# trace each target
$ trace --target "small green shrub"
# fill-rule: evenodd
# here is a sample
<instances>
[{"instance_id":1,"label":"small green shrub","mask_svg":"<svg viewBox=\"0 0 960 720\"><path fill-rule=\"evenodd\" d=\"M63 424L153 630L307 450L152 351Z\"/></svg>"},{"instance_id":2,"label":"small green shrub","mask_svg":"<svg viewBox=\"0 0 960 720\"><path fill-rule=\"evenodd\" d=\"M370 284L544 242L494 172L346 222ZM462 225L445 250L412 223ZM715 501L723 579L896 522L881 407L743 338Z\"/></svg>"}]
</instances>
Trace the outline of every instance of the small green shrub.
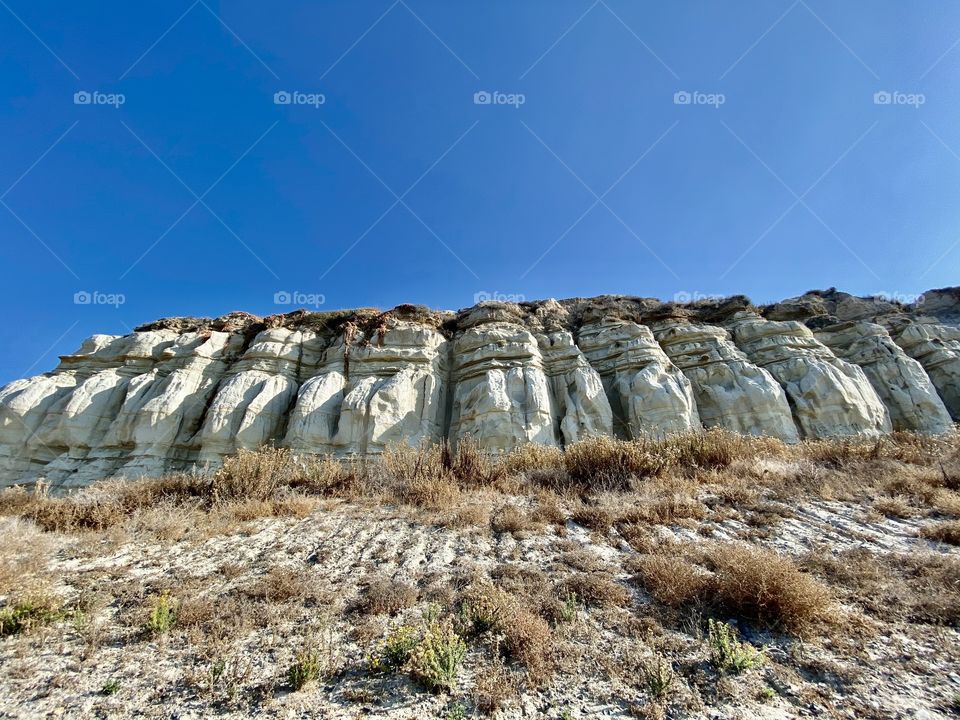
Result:
<instances>
[{"instance_id":1,"label":"small green shrub","mask_svg":"<svg viewBox=\"0 0 960 720\"><path fill-rule=\"evenodd\" d=\"M574 621L577 617L579 609L579 601L576 593L572 592L568 592L562 602L560 609L560 616L563 622L569 623Z\"/></svg>"},{"instance_id":2,"label":"small green shrub","mask_svg":"<svg viewBox=\"0 0 960 720\"><path fill-rule=\"evenodd\" d=\"M674 673L669 663L661 658L657 658L640 666L640 672L644 687L651 698L656 701L661 701L667 698L672 690L675 679Z\"/></svg>"},{"instance_id":3,"label":"small green shrub","mask_svg":"<svg viewBox=\"0 0 960 720\"><path fill-rule=\"evenodd\" d=\"M319 653L314 648L307 648L297 653L293 662L287 672L287 678L291 687L297 692L309 683L318 680L321 674L323 663Z\"/></svg>"},{"instance_id":4,"label":"small green shrub","mask_svg":"<svg viewBox=\"0 0 960 720\"><path fill-rule=\"evenodd\" d=\"M119 680L113 678L104 683L101 689L101 693L104 695L109 696L116 694L120 690L121 684Z\"/></svg>"},{"instance_id":5,"label":"small green shrub","mask_svg":"<svg viewBox=\"0 0 960 720\"><path fill-rule=\"evenodd\" d=\"M736 630L728 624L710 619L708 623L708 642L710 646L711 662L720 674L739 674L758 665L762 660L762 655L748 643L740 642Z\"/></svg>"},{"instance_id":6,"label":"small green shrub","mask_svg":"<svg viewBox=\"0 0 960 720\"><path fill-rule=\"evenodd\" d=\"M147 621L147 630L154 637L158 637L164 635L172 628L176 621L177 611L177 605L175 600L172 600L167 592L163 592L153 600Z\"/></svg>"},{"instance_id":7,"label":"small green shrub","mask_svg":"<svg viewBox=\"0 0 960 720\"><path fill-rule=\"evenodd\" d=\"M379 651L369 659L368 664L371 670L375 672L399 670L406 666L420 641L420 636L416 628L408 625L404 625L395 629L389 634Z\"/></svg>"},{"instance_id":8,"label":"small green shrub","mask_svg":"<svg viewBox=\"0 0 960 720\"><path fill-rule=\"evenodd\" d=\"M63 617L63 612L55 608L50 601L42 598L26 598L0 610L0 637L28 632L33 628L45 625Z\"/></svg>"},{"instance_id":9,"label":"small green shrub","mask_svg":"<svg viewBox=\"0 0 960 720\"><path fill-rule=\"evenodd\" d=\"M433 622L427 628L422 639L411 656L410 663L413 676L429 689L436 692L451 691L455 688L457 676L461 665L466 655L466 644L454 630L451 620L447 620L440 622Z\"/></svg>"}]
</instances>

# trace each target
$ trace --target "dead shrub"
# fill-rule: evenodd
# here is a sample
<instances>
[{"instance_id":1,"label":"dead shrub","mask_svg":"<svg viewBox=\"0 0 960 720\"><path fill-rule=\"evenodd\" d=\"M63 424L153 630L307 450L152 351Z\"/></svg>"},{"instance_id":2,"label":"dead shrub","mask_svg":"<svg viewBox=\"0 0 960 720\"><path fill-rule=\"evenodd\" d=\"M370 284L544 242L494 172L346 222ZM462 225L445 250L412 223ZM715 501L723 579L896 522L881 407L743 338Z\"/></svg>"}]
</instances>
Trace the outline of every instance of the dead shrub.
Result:
<instances>
[{"instance_id":1,"label":"dead shrub","mask_svg":"<svg viewBox=\"0 0 960 720\"><path fill-rule=\"evenodd\" d=\"M842 592L844 601L859 605L869 614L885 622L893 618L919 624L955 624L960 622L960 559L938 553L877 555L863 548L833 554L822 550L809 553L804 560L804 565Z\"/></svg>"},{"instance_id":2,"label":"dead shrub","mask_svg":"<svg viewBox=\"0 0 960 720\"><path fill-rule=\"evenodd\" d=\"M629 607L632 601L632 596L628 589L602 572L580 572L571 575L564 579L561 585L559 596L564 597L572 595L585 604L597 608L606 610L616 607Z\"/></svg>"},{"instance_id":3,"label":"dead shrub","mask_svg":"<svg viewBox=\"0 0 960 720\"><path fill-rule=\"evenodd\" d=\"M779 456L786 452L787 446L779 440L742 435L719 428L713 428L700 432L681 433L667 438L659 442L660 447L652 451L668 457L674 466L685 471L716 470L727 468L736 461L754 458L761 454L769 456Z\"/></svg>"},{"instance_id":4,"label":"dead shrub","mask_svg":"<svg viewBox=\"0 0 960 720\"><path fill-rule=\"evenodd\" d=\"M707 551L708 564L714 573L708 586L709 599L724 612L772 627L781 627L794 632L805 630L817 622L825 619L833 601L828 589L808 574L801 571L793 560L770 550L731 543L718 543Z\"/></svg>"},{"instance_id":5,"label":"dead shrub","mask_svg":"<svg viewBox=\"0 0 960 720\"><path fill-rule=\"evenodd\" d=\"M628 488L632 480L654 476L663 470L668 464L668 459L648 451L649 444L643 441L623 441L603 436L584 439L567 447L564 456L565 467L572 483L584 489L592 489L623 490Z\"/></svg>"},{"instance_id":6,"label":"dead shrub","mask_svg":"<svg viewBox=\"0 0 960 720\"><path fill-rule=\"evenodd\" d=\"M936 542L946 543L951 545L960 546L960 521L946 521L927 525L921 528L919 532L920 537Z\"/></svg>"},{"instance_id":7,"label":"dead shrub","mask_svg":"<svg viewBox=\"0 0 960 720\"><path fill-rule=\"evenodd\" d=\"M576 523L582 526L602 534L608 533L616 518L615 512L609 508L601 506L580 505L571 514L571 519Z\"/></svg>"},{"instance_id":8,"label":"dead shrub","mask_svg":"<svg viewBox=\"0 0 960 720\"><path fill-rule=\"evenodd\" d=\"M509 593L488 583L482 582L471 586L465 594L461 606L461 616L473 631L481 634L491 632L495 634L501 651L509 657L519 661L538 674L547 672L553 647L552 631L546 621L528 609L522 601Z\"/></svg>"},{"instance_id":9,"label":"dead shrub","mask_svg":"<svg viewBox=\"0 0 960 720\"><path fill-rule=\"evenodd\" d=\"M532 471L546 472L564 469L565 465L564 451L558 447L543 445L535 443L526 443L509 452L501 461L505 472L509 474L526 474Z\"/></svg>"},{"instance_id":10,"label":"dead shrub","mask_svg":"<svg viewBox=\"0 0 960 720\"><path fill-rule=\"evenodd\" d=\"M257 599L282 603L294 601L301 601L312 595L313 581L309 573L301 569L274 567L256 581L247 591L248 596Z\"/></svg>"},{"instance_id":11,"label":"dead shrub","mask_svg":"<svg viewBox=\"0 0 960 720\"><path fill-rule=\"evenodd\" d=\"M397 496L400 501L412 506L436 511L449 511L457 502L461 496L461 491L453 479L447 475L436 477L428 477L412 480L407 484L396 491Z\"/></svg>"},{"instance_id":12,"label":"dead shrub","mask_svg":"<svg viewBox=\"0 0 960 720\"><path fill-rule=\"evenodd\" d=\"M916 511L901 497L894 497L890 498L879 498L873 502L872 509L883 516L890 518L909 518L916 515Z\"/></svg>"},{"instance_id":13,"label":"dead shrub","mask_svg":"<svg viewBox=\"0 0 960 720\"><path fill-rule=\"evenodd\" d=\"M286 449L263 447L256 451L240 449L235 455L226 457L223 464L214 474L212 482L212 491L214 502L223 502L233 500L253 500L266 501L270 499L278 488L287 482L293 474L295 465L290 451Z\"/></svg>"},{"instance_id":14,"label":"dead shrub","mask_svg":"<svg viewBox=\"0 0 960 720\"><path fill-rule=\"evenodd\" d=\"M375 578L364 589L359 606L360 611L367 614L380 615L384 614L395 615L400 611L414 605L418 598L418 591L410 585L401 581L385 578Z\"/></svg>"},{"instance_id":15,"label":"dead shrub","mask_svg":"<svg viewBox=\"0 0 960 720\"><path fill-rule=\"evenodd\" d=\"M410 486L437 480L445 476L444 457L445 451L442 445L422 443L416 446L411 446L405 443L392 443L386 447L381 457L381 461L388 474L402 487Z\"/></svg>"},{"instance_id":16,"label":"dead shrub","mask_svg":"<svg viewBox=\"0 0 960 720\"><path fill-rule=\"evenodd\" d=\"M514 534L529 530L536 526L529 516L523 509L511 504L507 504L498 509L491 518L491 528L496 532L507 532Z\"/></svg>"},{"instance_id":17,"label":"dead shrub","mask_svg":"<svg viewBox=\"0 0 960 720\"><path fill-rule=\"evenodd\" d=\"M637 579L646 592L656 601L676 609L697 604L703 601L711 581L709 574L692 564L689 559L680 556L664 555L652 555L638 558L636 563Z\"/></svg>"},{"instance_id":18,"label":"dead shrub","mask_svg":"<svg viewBox=\"0 0 960 720\"><path fill-rule=\"evenodd\" d=\"M476 680L471 693L478 711L484 715L491 716L503 709L518 697L519 691L516 682L502 662L498 659L478 669L475 675Z\"/></svg>"},{"instance_id":19,"label":"dead shrub","mask_svg":"<svg viewBox=\"0 0 960 720\"><path fill-rule=\"evenodd\" d=\"M506 465L497 458L482 450L478 440L471 435L465 435L457 440L456 451L452 453L446 443L442 447L444 451L445 463L453 477L464 487L474 489L493 486L504 480L507 474Z\"/></svg>"}]
</instances>

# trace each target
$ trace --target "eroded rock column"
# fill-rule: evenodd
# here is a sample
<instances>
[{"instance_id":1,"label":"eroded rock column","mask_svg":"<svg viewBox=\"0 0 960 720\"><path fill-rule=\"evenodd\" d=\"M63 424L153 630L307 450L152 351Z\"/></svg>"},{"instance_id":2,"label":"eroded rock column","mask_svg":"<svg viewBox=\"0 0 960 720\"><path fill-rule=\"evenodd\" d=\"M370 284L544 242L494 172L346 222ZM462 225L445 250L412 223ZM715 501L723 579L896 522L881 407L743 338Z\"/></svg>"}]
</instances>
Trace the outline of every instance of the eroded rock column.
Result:
<instances>
[{"instance_id":1,"label":"eroded rock column","mask_svg":"<svg viewBox=\"0 0 960 720\"><path fill-rule=\"evenodd\" d=\"M796 321L768 321L751 311L741 311L734 314L727 323L736 344L754 364L769 371L784 389L793 410L794 418L804 438L820 438L852 435L873 437L892 430L889 414L861 368L838 358L826 347L816 339L810 329Z\"/></svg>"},{"instance_id":2,"label":"eroded rock column","mask_svg":"<svg viewBox=\"0 0 960 720\"><path fill-rule=\"evenodd\" d=\"M855 321L819 327L814 335L838 356L861 367L889 412L893 429L927 433L945 433L953 427L950 415L922 365L907 355L894 341L881 325L865 321Z\"/></svg>"},{"instance_id":3,"label":"eroded rock column","mask_svg":"<svg viewBox=\"0 0 960 720\"><path fill-rule=\"evenodd\" d=\"M576 342L592 367L599 373L613 412L615 434L622 438L660 437L701 427L700 420L690 381L670 360L657 343L650 329L633 322L613 319L585 324L578 333Z\"/></svg>"},{"instance_id":4,"label":"eroded rock column","mask_svg":"<svg viewBox=\"0 0 960 720\"><path fill-rule=\"evenodd\" d=\"M681 317L672 317L651 322L654 336L669 358L691 381L701 422L708 427L717 427L743 434L775 437L790 443L798 442L799 436L784 390L768 371L753 364L733 343L728 332L720 327L691 322Z\"/></svg>"}]
</instances>

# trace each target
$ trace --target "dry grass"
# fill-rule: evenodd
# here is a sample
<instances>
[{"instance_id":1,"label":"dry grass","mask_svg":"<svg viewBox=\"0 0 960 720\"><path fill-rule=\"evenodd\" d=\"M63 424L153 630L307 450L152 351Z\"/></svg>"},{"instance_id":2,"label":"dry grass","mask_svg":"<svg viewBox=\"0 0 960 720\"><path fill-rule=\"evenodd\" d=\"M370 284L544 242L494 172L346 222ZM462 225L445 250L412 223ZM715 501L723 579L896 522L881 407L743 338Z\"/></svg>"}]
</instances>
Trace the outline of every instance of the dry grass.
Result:
<instances>
[{"instance_id":1,"label":"dry grass","mask_svg":"<svg viewBox=\"0 0 960 720\"><path fill-rule=\"evenodd\" d=\"M800 634L831 618L833 598L828 588L804 571L791 559L766 549L735 543L713 543L701 548L687 548L685 553L674 555L654 555L641 558L636 564L638 582L653 599L672 608L703 608L726 617L737 617L764 626Z\"/></svg>"},{"instance_id":2,"label":"dry grass","mask_svg":"<svg viewBox=\"0 0 960 720\"><path fill-rule=\"evenodd\" d=\"M569 576L562 582L561 595L572 595L588 606L603 609L609 609L615 607L630 607L632 600L631 593L627 588L610 578L607 573L599 572L579 572Z\"/></svg>"},{"instance_id":3,"label":"dry grass","mask_svg":"<svg viewBox=\"0 0 960 720\"><path fill-rule=\"evenodd\" d=\"M445 443L412 447L402 444L389 446L380 461L360 461L295 455L288 450L268 447L231 456L213 476L176 475L136 482L106 482L91 490L67 497L51 497L42 486L32 493L16 489L0 492L0 513L34 520L44 530L69 532L98 531L121 527L171 541L194 535L205 516L212 532L231 531L233 526L263 517L304 516L314 510L316 497L402 504L437 514L445 525L483 525L482 511L460 513L478 492L506 492L538 498L538 505L530 514L531 522L561 526L566 518L561 502L575 500L574 520L603 533L613 525L625 527L646 523L669 524L702 518L707 511L697 497L699 486L711 485L724 502L734 507L756 502L762 494L779 498L868 499L881 514L903 518L935 512L960 519L960 433L935 438L897 432L878 441L837 440L808 441L792 447L770 439L747 437L714 429L661 439L620 440L590 437L565 449L526 444L503 456L486 455L471 436L460 439L455 452ZM614 501L615 516L588 495L619 494L634 489L639 499L626 507Z\"/></svg>"},{"instance_id":4,"label":"dry grass","mask_svg":"<svg viewBox=\"0 0 960 720\"><path fill-rule=\"evenodd\" d=\"M400 611L414 605L418 599L418 592L414 587L402 581L385 578L374 578L364 589L359 608L363 613L379 615L383 614L394 615Z\"/></svg>"},{"instance_id":5,"label":"dry grass","mask_svg":"<svg viewBox=\"0 0 960 720\"><path fill-rule=\"evenodd\" d=\"M947 521L921 527L920 536L926 539L956 546L960 546L960 521Z\"/></svg>"}]
</instances>

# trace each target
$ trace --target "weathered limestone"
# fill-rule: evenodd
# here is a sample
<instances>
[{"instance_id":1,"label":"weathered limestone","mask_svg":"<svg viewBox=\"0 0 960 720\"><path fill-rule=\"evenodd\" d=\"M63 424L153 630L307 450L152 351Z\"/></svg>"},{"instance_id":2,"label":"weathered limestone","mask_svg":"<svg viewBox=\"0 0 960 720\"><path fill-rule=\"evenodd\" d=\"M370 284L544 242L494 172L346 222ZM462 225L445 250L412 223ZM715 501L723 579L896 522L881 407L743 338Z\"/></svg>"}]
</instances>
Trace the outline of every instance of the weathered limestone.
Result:
<instances>
[{"instance_id":1,"label":"weathered limestone","mask_svg":"<svg viewBox=\"0 0 960 720\"><path fill-rule=\"evenodd\" d=\"M176 343L164 350L160 364L152 371L132 380L124 403L102 445L103 463L107 465L115 458L125 460L120 472L128 476L155 475L166 470L187 468L196 459L200 449L199 431L207 408L219 383L230 365L242 351L245 339L239 333L217 331L193 332L181 334Z\"/></svg>"},{"instance_id":2,"label":"weathered limestone","mask_svg":"<svg viewBox=\"0 0 960 720\"><path fill-rule=\"evenodd\" d=\"M691 382L670 360L657 343L650 329L632 322L615 319L606 319L584 325L579 331L577 341L588 361L600 375L613 412L615 435L626 438L658 437L701 427Z\"/></svg>"},{"instance_id":3,"label":"weathered limestone","mask_svg":"<svg viewBox=\"0 0 960 720\"><path fill-rule=\"evenodd\" d=\"M649 298L613 296L515 304L491 302L452 314L406 304L386 312L370 309L325 313L298 312L261 318L237 312L216 319L174 318L154 322L126 336L94 335L51 372L0 387L0 485L41 480L71 488L108 476L132 477L214 467L235 450L276 444L304 454L377 455L391 443L457 442L470 435L487 451L504 452L528 442L562 447L591 436L658 437L708 426L785 439L848 436L872 437L895 428L931 433L947 432L960 410L960 290L933 290L929 302L913 304L852 296L835 290L817 291L758 310L743 296L682 306ZM933 307L939 317L920 314Z\"/></svg>"},{"instance_id":4,"label":"weathered limestone","mask_svg":"<svg viewBox=\"0 0 960 720\"><path fill-rule=\"evenodd\" d=\"M201 463L216 465L226 455L241 449L254 449L277 437L288 410L299 388L297 379L305 333L309 335L310 331L291 330L281 327L266 330L258 334L243 356L228 372L228 377L219 387L206 415L200 434L201 447L199 457Z\"/></svg>"},{"instance_id":5,"label":"weathered limestone","mask_svg":"<svg viewBox=\"0 0 960 720\"><path fill-rule=\"evenodd\" d=\"M454 444L468 434L486 448L493 451L508 451L526 442L556 446L558 439L554 432L554 411L549 383L539 345L532 333L521 325L509 322L495 313L488 313L481 309L462 318L464 330L456 336L453 346L453 377L454 389L449 437Z\"/></svg>"},{"instance_id":6,"label":"weathered limestone","mask_svg":"<svg viewBox=\"0 0 960 720\"><path fill-rule=\"evenodd\" d=\"M369 335L351 326L318 354L319 358L300 390L291 414L285 442L291 448L304 452L322 452L340 455L380 453L389 443L404 442L415 444L437 442L443 438L446 384L448 368L448 341L436 329L406 321L390 319Z\"/></svg>"},{"instance_id":7,"label":"weathered limestone","mask_svg":"<svg viewBox=\"0 0 960 720\"><path fill-rule=\"evenodd\" d=\"M890 319L890 333L896 343L911 357L920 363L933 383L951 416L955 420L960 420L960 329L938 323L932 318L922 318L917 321L910 321L899 319Z\"/></svg>"},{"instance_id":8,"label":"weathered limestone","mask_svg":"<svg viewBox=\"0 0 960 720\"><path fill-rule=\"evenodd\" d=\"M550 386L554 412L554 434L564 446L592 436L608 436L613 434L613 422L612 411L600 377L574 342L572 334L565 330L537 336Z\"/></svg>"},{"instance_id":9,"label":"weathered limestone","mask_svg":"<svg viewBox=\"0 0 960 720\"><path fill-rule=\"evenodd\" d=\"M692 384L701 421L708 427L718 427L744 434L773 436L790 443L798 442L799 437L784 391L768 371L751 363L731 340L728 332L720 327L691 322L682 318L670 318L652 322L654 336L673 363L680 368Z\"/></svg>"},{"instance_id":10,"label":"weathered limestone","mask_svg":"<svg viewBox=\"0 0 960 720\"><path fill-rule=\"evenodd\" d=\"M821 327L815 331L815 336L841 358L861 367L889 412L894 429L928 433L944 433L952 428L951 418L930 379L919 362L909 357L893 340L881 325L864 321L854 321Z\"/></svg>"},{"instance_id":11,"label":"weathered limestone","mask_svg":"<svg viewBox=\"0 0 960 720\"><path fill-rule=\"evenodd\" d=\"M783 387L791 404L795 419L803 437L820 438L850 435L875 436L892 430L889 414L861 369L838 358L817 340L807 327L796 321L769 321L750 311L742 311L734 314L727 324L737 345L753 363L768 370Z\"/></svg>"}]
</instances>

